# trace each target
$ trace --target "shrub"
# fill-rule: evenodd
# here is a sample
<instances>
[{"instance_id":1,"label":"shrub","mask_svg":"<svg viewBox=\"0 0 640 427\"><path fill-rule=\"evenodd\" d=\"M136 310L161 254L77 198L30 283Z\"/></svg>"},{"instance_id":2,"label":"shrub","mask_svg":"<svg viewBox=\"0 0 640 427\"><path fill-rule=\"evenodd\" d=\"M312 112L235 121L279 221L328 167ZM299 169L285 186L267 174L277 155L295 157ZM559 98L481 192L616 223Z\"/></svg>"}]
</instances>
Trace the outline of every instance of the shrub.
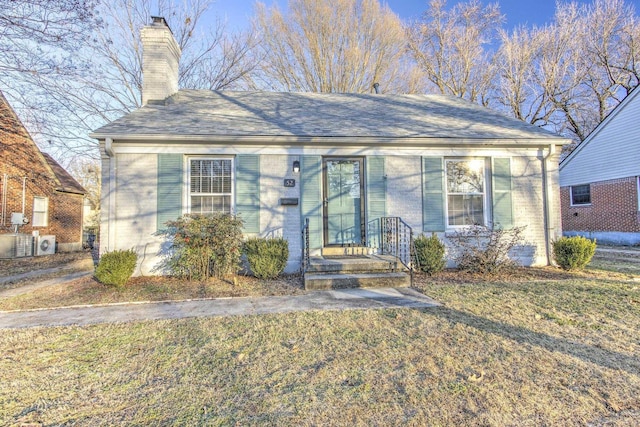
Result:
<instances>
[{"instance_id":1,"label":"shrub","mask_svg":"<svg viewBox=\"0 0 640 427\"><path fill-rule=\"evenodd\" d=\"M572 237L563 237L552 243L554 259L561 268L568 270L583 269L591 260L595 252L596 246L596 241L585 238L581 236L574 236Z\"/></svg>"},{"instance_id":2,"label":"shrub","mask_svg":"<svg viewBox=\"0 0 640 427\"><path fill-rule=\"evenodd\" d=\"M421 271L431 274L439 272L443 270L446 264L445 255L445 245L434 233L430 238L423 235L418 236L414 241L418 266Z\"/></svg>"},{"instance_id":3,"label":"shrub","mask_svg":"<svg viewBox=\"0 0 640 427\"><path fill-rule=\"evenodd\" d=\"M262 279L272 279L280 275L286 266L289 255L288 241L281 238L272 238L268 239L262 238L250 238L244 244L244 253L246 254L249 267L255 276Z\"/></svg>"},{"instance_id":4,"label":"shrub","mask_svg":"<svg viewBox=\"0 0 640 427\"><path fill-rule=\"evenodd\" d=\"M172 240L172 250L165 264L174 275L191 280L205 280L212 276L220 278L236 273L240 268L240 261L242 242L242 220L229 214L216 213L208 215L186 215L175 221L167 222L168 228L165 232Z\"/></svg>"},{"instance_id":5,"label":"shrub","mask_svg":"<svg viewBox=\"0 0 640 427\"><path fill-rule=\"evenodd\" d=\"M454 249L456 262L459 270L482 274L497 274L517 267L517 262L510 258L510 251L523 243L522 233L525 227L517 227L509 229L497 228L490 228L479 226L472 226L456 233L451 240Z\"/></svg>"},{"instance_id":6,"label":"shrub","mask_svg":"<svg viewBox=\"0 0 640 427\"><path fill-rule=\"evenodd\" d=\"M123 287L132 275L135 269L137 261L137 254L131 249L129 250L119 250L106 253L102 255L95 271L95 276L98 281L106 285L110 285L119 288Z\"/></svg>"}]
</instances>

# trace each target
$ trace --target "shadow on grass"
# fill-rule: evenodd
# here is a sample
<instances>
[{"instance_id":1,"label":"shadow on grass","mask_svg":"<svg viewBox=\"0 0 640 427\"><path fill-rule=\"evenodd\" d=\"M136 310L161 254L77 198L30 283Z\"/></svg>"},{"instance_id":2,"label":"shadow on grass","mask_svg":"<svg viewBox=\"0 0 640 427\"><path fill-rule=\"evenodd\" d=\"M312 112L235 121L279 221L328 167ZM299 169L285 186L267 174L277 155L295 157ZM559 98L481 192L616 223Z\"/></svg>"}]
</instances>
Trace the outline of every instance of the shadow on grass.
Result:
<instances>
[{"instance_id":1,"label":"shadow on grass","mask_svg":"<svg viewBox=\"0 0 640 427\"><path fill-rule=\"evenodd\" d=\"M427 315L443 318L453 324L461 324L526 345L535 346L553 352L559 352L608 369L621 370L634 375L640 375L640 358L612 351L566 339L554 337L543 333L539 333L527 328L505 324L458 310L442 307L421 310Z\"/></svg>"}]
</instances>

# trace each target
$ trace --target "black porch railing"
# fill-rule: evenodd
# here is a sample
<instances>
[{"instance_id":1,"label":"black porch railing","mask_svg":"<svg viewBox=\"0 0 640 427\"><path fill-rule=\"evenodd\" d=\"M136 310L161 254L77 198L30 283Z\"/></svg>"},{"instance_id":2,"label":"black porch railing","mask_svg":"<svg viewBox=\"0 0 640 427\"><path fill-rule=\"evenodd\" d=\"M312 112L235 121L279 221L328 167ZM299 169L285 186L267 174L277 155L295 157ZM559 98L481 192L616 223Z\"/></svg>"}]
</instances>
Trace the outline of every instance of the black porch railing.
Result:
<instances>
[{"instance_id":1,"label":"black porch railing","mask_svg":"<svg viewBox=\"0 0 640 427\"><path fill-rule=\"evenodd\" d=\"M411 277L411 282L413 285L413 273L417 259L416 254L413 237L413 231L411 227L399 217L382 217L380 220L380 248L381 254L392 255L397 259L409 270Z\"/></svg>"},{"instance_id":2,"label":"black porch railing","mask_svg":"<svg viewBox=\"0 0 640 427\"><path fill-rule=\"evenodd\" d=\"M304 277L309 265L310 254L309 233L309 220L307 217L304 222L304 225L302 229L302 250L301 269L301 273Z\"/></svg>"}]
</instances>

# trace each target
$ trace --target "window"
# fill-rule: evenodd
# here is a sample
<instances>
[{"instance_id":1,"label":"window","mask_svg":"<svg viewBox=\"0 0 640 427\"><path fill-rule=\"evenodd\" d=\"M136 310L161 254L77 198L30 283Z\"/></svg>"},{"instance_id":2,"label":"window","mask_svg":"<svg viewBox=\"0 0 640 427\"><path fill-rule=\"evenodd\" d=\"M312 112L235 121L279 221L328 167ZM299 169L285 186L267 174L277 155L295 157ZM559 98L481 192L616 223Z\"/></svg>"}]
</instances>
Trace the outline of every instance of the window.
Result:
<instances>
[{"instance_id":1,"label":"window","mask_svg":"<svg viewBox=\"0 0 640 427\"><path fill-rule=\"evenodd\" d=\"M571 198L571 206L580 205L587 205L591 203L590 196L590 184L585 184L587 185L570 186Z\"/></svg>"},{"instance_id":2,"label":"window","mask_svg":"<svg viewBox=\"0 0 640 427\"><path fill-rule=\"evenodd\" d=\"M36 196L34 199L33 207L32 226L35 227L46 227L48 224L48 198Z\"/></svg>"},{"instance_id":3,"label":"window","mask_svg":"<svg viewBox=\"0 0 640 427\"><path fill-rule=\"evenodd\" d=\"M461 159L459 160L446 160L446 180L447 202L447 227L457 227L473 225L485 225L485 167L483 159Z\"/></svg>"},{"instance_id":4,"label":"window","mask_svg":"<svg viewBox=\"0 0 640 427\"><path fill-rule=\"evenodd\" d=\"M190 201L190 212L198 214L206 214L218 212L227 213L231 213L232 209L232 184L233 180L232 171L232 159L191 159L189 173L190 190L189 195Z\"/></svg>"}]
</instances>

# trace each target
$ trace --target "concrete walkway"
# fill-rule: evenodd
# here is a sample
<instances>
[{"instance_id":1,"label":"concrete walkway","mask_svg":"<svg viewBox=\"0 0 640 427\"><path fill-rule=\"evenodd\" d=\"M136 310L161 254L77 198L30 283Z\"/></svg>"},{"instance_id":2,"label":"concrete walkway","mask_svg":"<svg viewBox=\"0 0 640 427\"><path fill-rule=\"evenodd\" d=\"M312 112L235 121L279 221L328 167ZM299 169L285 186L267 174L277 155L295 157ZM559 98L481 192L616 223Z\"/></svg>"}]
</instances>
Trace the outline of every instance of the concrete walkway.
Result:
<instances>
[{"instance_id":1,"label":"concrete walkway","mask_svg":"<svg viewBox=\"0 0 640 427\"><path fill-rule=\"evenodd\" d=\"M91 276L94 271L77 271L61 276L55 277L51 279L39 281L35 281L29 284L17 287L4 289L0 289L0 298L7 298L28 293L41 288L61 284L84 277ZM51 269L51 272L55 272L60 270ZM45 271L44 269L39 271Z\"/></svg>"},{"instance_id":2,"label":"concrete walkway","mask_svg":"<svg viewBox=\"0 0 640 427\"><path fill-rule=\"evenodd\" d=\"M224 298L201 300L111 304L95 306L85 306L5 312L0 311L0 329L8 329L44 326L88 325L93 324L198 317L249 315L292 312L297 311L399 308L425 308L439 306L437 302L412 289L406 288L377 288L373 289L353 289L318 291L296 296L253 297L239 298Z\"/></svg>"}]
</instances>

